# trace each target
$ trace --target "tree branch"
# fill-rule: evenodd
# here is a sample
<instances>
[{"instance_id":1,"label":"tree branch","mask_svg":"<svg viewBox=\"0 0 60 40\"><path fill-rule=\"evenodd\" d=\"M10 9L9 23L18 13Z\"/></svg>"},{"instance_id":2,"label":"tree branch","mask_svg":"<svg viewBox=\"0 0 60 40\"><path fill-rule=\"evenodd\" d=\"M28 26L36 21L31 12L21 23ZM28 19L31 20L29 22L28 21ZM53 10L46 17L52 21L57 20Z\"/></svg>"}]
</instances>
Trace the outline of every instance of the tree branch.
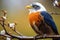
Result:
<instances>
[{"instance_id":1,"label":"tree branch","mask_svg":"<svg viewBox=\"0 0 60 40\"><path fill-rule=\"evenodd\" d=\"M35 38L32 36L22 36L12 35L10 34L6 35L0 34L0 36L2 36L14 38L25 40L33 40ZM36 39L40 39L51 38L60 38L60 35L46 35L45 37L41 36L36 37Z\"/></svg>"},{"instance_id":2,"label":"tree branch","mask_svg":"<svg viewBox=\"0 0 60 40\"><path fill-rule=\"evenodd\" d=\"M49 12L49 14L54 15L60 15L60 13L54 12Z\"/></svg>"}]
</instances>

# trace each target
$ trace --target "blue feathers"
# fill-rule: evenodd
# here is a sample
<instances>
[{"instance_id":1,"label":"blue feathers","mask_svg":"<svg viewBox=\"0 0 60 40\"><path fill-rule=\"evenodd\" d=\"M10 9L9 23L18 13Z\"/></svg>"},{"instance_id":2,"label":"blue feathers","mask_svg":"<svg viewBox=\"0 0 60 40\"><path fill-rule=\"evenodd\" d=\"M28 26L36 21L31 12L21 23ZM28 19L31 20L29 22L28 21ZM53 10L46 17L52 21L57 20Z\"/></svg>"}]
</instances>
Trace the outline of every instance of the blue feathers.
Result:
<instances>
[{"instance_id":1,"label":"blue feathers","mask_svg":"<svg viewBox=\"0 0 60 40\"><path fill-rule=\"evenodd\" d=\"M51 25L52 30L56 33L54 34L58 34L58 32L55 24L52 17L48 12L44 11L42 11L41 14L44 18L46 25L47 23L50 27Z\"/></svg>"}]
</instances>

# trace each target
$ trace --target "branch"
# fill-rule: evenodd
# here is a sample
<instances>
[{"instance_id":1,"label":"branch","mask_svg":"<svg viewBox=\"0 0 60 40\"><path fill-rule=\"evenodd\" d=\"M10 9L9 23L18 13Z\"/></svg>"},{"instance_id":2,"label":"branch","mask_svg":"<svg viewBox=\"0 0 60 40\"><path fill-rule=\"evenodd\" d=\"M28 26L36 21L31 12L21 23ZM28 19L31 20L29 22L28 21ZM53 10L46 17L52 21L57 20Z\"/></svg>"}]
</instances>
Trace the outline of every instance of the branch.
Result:
<instances>
[{"instance_id":1,"label":"branch","mask_svg":"<svg viewBox=\"0 0 60 40\"><path fill-rule=\"evenodd\" d=\"M19 39L26 40L33 40L35 38L32 36L22 36L12 35L10 34L6 35L0 34L0 36L10 37ZM36 37L36 39L40 39L51 38L60 38L60 35L46 35L45 37L41 36Z\"/></svg>"},{"instance_id":2,"label":"branch","mask_svg":"<svg viewBox=\"0 0 60 40\"><path fill-rule=\"evenodd\" d=\"M10 27L6 23L5 26L8 26L13 31L18 34L19 36L22 36L22 34L16 30L15 26L14 29L13 29ZM6 28L5 29L6 29ZM7 31L7 30L6 30Z\"/></svg>"},{"instance_id":3,"label":"branch","mask_svg":"<svg viewBox=\"0 0 60 40\"><path fill-rule=\"evenodd\" d=\"M49 14L54 15L60 15L60 13L54 12L49 12Z\"/></svg>"},{"instance_id":4,"label":"branch","mask_svg":"<svg viewBox=\"0 0 60 40\"><path fill-rule=\"evenodd\" d=\"M3 19L2 24L0 23L5 31L7 33L5 34L0 34L0 36L4 36L7 37L20 39L25 40L34 40L35 37L33 36L27 36L20 35L20 34L19 32L15 30L16 33L18 34L21 36L13 35L8 33L5 27L5 22L4 24L5 20L5 17L4 18L3 16ZM60 35L46 35L45 37L41 35L37 37L36 38L36 39L40 39L49 38L60 38ZM5 11L4 16L7 14L6 13ZM55 12L54 14L56 14ZM4 12L4 11L3 10L3 12Z\"/></svg>"}]
</instances>

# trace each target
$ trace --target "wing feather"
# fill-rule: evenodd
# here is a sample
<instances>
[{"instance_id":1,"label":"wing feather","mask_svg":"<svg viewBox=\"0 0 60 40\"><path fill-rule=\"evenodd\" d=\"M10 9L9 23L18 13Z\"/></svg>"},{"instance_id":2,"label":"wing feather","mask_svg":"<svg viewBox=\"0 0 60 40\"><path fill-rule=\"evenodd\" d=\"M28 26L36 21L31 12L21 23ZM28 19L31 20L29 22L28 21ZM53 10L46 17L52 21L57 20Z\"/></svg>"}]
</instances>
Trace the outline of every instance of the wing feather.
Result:
<instances>
[{"instance_id":1,"label":"wing feather","mask_svg":"<svg viewBox=\"0 0 60 40\"><path fill-rule=\"evenodd\" d=\"M44 18L45 23L49 25L56 34L58 34L57 28L54 21L53 20L52 16L47 12L46 11L42 11L41 14Z\"/></svg>"}]
</instances>

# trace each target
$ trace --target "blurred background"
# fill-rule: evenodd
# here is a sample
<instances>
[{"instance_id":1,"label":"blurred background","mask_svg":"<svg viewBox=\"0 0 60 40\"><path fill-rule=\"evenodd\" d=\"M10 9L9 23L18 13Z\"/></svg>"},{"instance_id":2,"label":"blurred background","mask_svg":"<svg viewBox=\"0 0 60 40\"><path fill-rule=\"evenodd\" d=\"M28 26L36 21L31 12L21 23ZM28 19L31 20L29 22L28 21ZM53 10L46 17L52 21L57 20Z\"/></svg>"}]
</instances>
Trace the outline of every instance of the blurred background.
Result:
<instances>
[{"instance_id":1,"label":"blurred background","mask_svg":"<svg viewBox=\"0 0 60 40\"><path fill-rule=\"evenodd\" d=\"M1 8L2 9L7 10L7 18L6 22L16 22L17 23L16 28L16 30L23 34L23 35L30 36L35 36L36 34L30 26L29 24L28 17L28 11L29 10L25 9L25 6L32 3L33 2L39 2L44 5L48 12L53 12L60 13L60 8L56 7L54 7L52 3L53 3L54 0L0 0L0 16L2 16ZM52 15L55 22L57 26L58 31L60 34L60 15ZM12 34L18 35L17 34L6 26L7 31L11 33ZM0 31L3 30L2 26L0 24ZM18 39L13 39L16 40ZM1 40L3 40L2 38ZM47 38L46 40L48 40ZM50 38L49 40L51 40Z\"/></svg>"}]
</instances>

